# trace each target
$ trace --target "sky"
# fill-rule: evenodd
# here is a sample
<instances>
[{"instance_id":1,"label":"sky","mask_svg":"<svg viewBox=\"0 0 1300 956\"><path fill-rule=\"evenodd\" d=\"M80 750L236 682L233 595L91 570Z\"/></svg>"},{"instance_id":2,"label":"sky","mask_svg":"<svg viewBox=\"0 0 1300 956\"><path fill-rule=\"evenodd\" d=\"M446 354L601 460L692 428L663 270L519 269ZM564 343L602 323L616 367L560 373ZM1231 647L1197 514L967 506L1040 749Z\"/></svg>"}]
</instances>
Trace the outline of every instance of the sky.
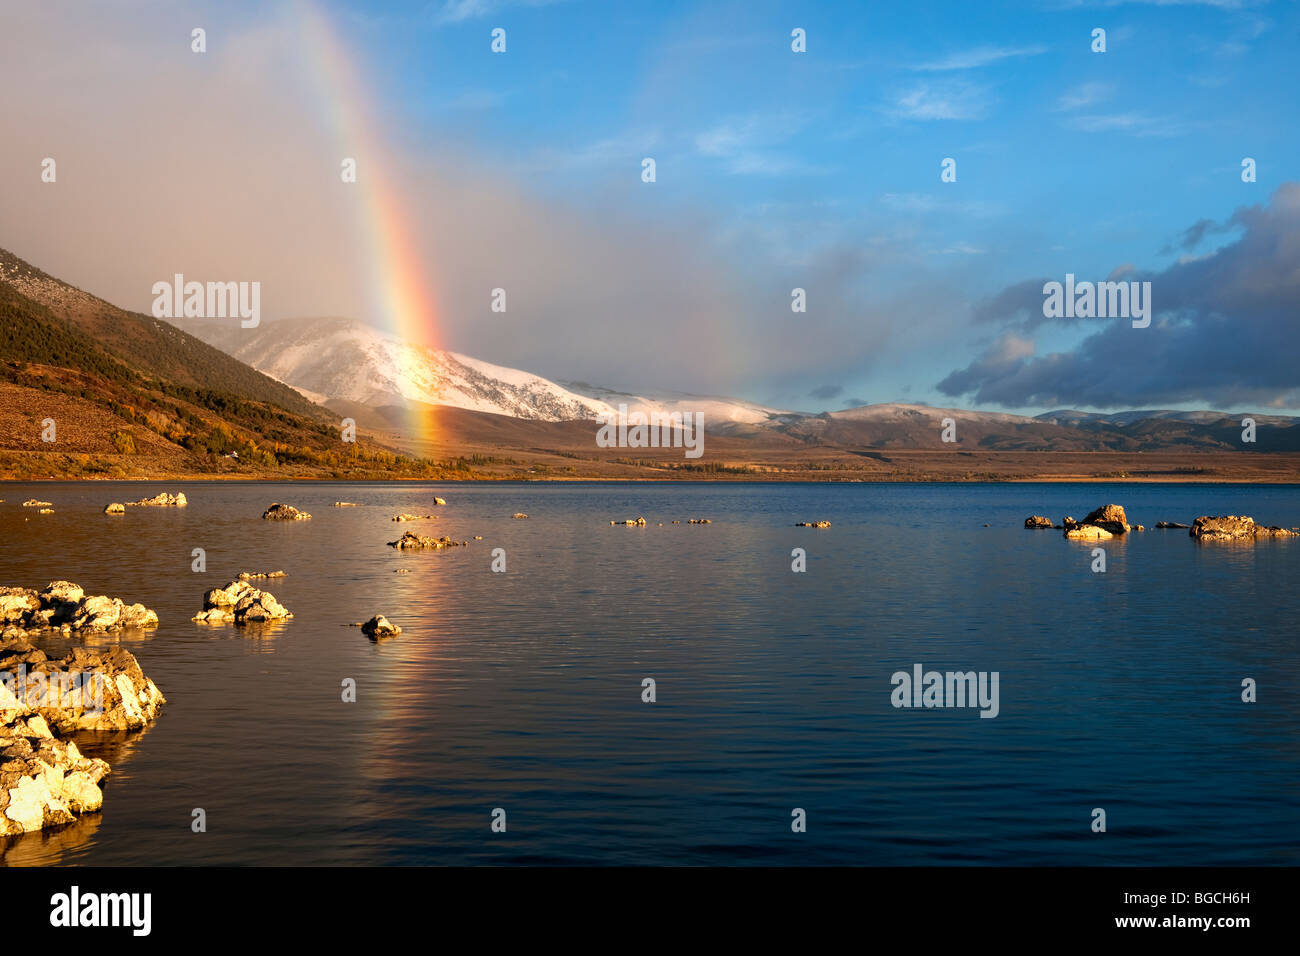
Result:
<instances>
[{"instance_id":1,"label":"sky","mask_svg":"<svg viewBox=\"0 0 1300 956\"><path fill-rule=\"evenodd\" d=\"M618 388L724 394L806 412L893 401L1035 413L1051 409L1190 408L1300 412L1300 13L1294 0L959 2L610 2L555 0L81 2L10 0L0 15L0 247L121 306L149 312L154 282L172 277L261 282L264 317L349 316L433 345L554 378ZM1150 281L1153 321L1043 317L1044 282ZM341 158L356 158L359 183L341 182ZM40 181L44 157L57 159L57 182ZM192 28L205 29L206 52L192 51ZM806 312L791 311L793 289L805 290ZM506 289L506 311L490 309L495 288ZM1243 182L1243 159L1255 160L1255 182ZM944 159L955 160L955 181L942 181ZM806 51L792 50L794 29L805 31ZM505 52L491 50L496 28L505 31ZM643 182L644 159L655 160L655 181ZM1105 52L1093 51L1095 29L1105 29Z\"/></svg>"}]
</instances>

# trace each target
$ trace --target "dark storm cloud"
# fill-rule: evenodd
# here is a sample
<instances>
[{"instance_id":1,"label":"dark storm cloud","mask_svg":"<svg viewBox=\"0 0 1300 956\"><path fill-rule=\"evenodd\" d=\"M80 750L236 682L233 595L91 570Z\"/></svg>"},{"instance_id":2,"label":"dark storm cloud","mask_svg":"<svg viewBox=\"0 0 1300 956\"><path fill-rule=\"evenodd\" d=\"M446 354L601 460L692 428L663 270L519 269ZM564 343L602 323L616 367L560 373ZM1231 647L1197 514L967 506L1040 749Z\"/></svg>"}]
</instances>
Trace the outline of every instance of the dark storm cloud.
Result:
<instances>
[{"instance_id":1,"label":"dark storm cloud","mask_svg":"<svg viewBox=\"0 0 1300 956\"><path fill-rule=\"evenodd\" d=\"M1004 336L971 364L948 375L936 387L947 396L970 396L975 403L1008 406L1076 406L1109 407L1201 402L1224 406L1238 404L1293 407L1300 403L1300 366L1295 359L1300 345L1300 183L1284 183L1266 204L1240 208L1224 224L1194 225L1184 234L1188 239L1239 227L1240 237L1207 255L1182 260L1159 273L1131 273L1127 279L1151 281L1155 317L1149 328L1135 329L1128 320L1073 320L1097 323L1097 330L1069 351L1031 355L1015 332L1045 321L1026 316L1029 282L1013 285L980 308L983 321L1001 321ZM1036 306L1041 317L1042 286L1036 279Z\"/></svg>"}]
</instances>

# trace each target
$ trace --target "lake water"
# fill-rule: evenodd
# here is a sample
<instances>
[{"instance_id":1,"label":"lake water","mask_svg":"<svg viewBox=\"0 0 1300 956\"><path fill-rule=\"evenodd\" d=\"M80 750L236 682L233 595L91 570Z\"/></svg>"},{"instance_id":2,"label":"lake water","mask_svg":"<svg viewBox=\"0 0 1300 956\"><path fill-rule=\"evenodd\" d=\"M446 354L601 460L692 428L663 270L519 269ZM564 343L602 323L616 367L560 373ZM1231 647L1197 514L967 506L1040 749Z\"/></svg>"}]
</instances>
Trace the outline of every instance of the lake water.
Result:
<instances>
[{"instance_id":1,"label":"lake water","mask_svg":"<svg viewBox=\"0 0 1300 956\"><path fill-rule=\"evenodd\" d=\"M158 630L120 637L169 699L157 723L142 733L79 743L112 763L103 812L51 833L24 836L0 848L4 862L76 864L1292 864L1300 859L1300 540L1233 546L1196 544L1184 531L1153 531L1156 520L1189 522L1199 514L1248 514L1265 523L1300 526L1300 487L1025 484L286 484L93 482L0 485L0 584L38 586L60 578L158 610ZM982 720L976 709L893 708L892 673L927 669L999 672L999 716ZM206 592L243 571L280 570L288 576L265 584L296 617L262 632L190 623ZM1105 543L1107 572L1093 573L1092 546L1021 527L1027 515L1078 516L1113 500L1149 530ZM397 552L385 544L409 529L471 542L443 552ZM184 490L190 506L101 515L104 504ZM383 612L405 632L377 646L347 624ZM260 513L275 500L311 511L310 522L264 523ZM437 521L394 524L394 513L437 511ZM55 503L52 516L18 506L31 495ZM1258 703L1241 702L1241 681L1258 681ZM644 515L648 527L610 527L609 520ZM793 548L807 549L807 572L791 572ZM207 573L191 572L192 549L206 549ZM1107 833L1090 831L1095 807L1107 811ZM806 810L807 832L791 832L792 809ZM206 811L207 833L191 832L193 809ZM491 832L493 809L506 811L506 833ZM656 702L641 701L645 677L656 680ZM491 572L495 548L505 549L506 573ZM357 702L341 701L346 678L356 680ZM792 526L819 518L834 522L826 531ZM63 654L67 639L37 641Z\"/></svg>"}]
</instances>

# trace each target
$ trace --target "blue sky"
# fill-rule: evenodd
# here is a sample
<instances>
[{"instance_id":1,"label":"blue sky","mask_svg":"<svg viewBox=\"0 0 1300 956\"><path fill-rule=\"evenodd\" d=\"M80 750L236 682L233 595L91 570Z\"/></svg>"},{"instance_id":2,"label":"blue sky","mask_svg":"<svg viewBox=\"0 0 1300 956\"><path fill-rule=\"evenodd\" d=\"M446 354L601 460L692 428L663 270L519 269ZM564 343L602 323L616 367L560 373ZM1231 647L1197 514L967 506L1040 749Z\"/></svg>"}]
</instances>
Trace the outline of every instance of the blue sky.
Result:
<instances>
[{"instance_id":1,"label":"blue sky","mask_svg":"<svg viewBox=\"0 0 1300 956\"><path fill-rule=\"evenodd\" d=\"M806 275L811 310L828 306L817 285L833 250L873 250L870 263L845 264L832 301L867 325L880 323L921 285L947 292L917 306L953 311L929 345L901 343L893 367L876 365L859 377L848 367L814 388L847 399L954 402L933 389L946 370L962 365L981 338L961 321L960 308L1031 276L1104 278L1123 264L1157 272L1186 254L1170 244L1198 219L1227 220L1239 206L1261 203L1295 173L1300 156L1298 22L1294 3L724 3L466 2L404 4L376 17L367 4L334 6L367 57L393 124L413 138L450 138L537 190L572 203L607 204L638 218L708 217L710 241L740 273ZM755 382L751 397L793 405L809 380ZM1044 331L1037 349L1065 348L1091 330ZM656 158L658 181L649 189L636 178L642 155ZM507 54L487 55L491 28L507 29ZM1248 155L1258 162L1258 182L1242 183L1239 163ZM957 159L957 183L940 183L940 161ZM808 53L790 51L790 30L806 29ZM1091 51L1095 27L1106 29L1107 52ZM803 396L804 407L836 403Z\"/></svg>"},{"instance_id":2,"label":"blue sky","mask_svg":"<svg viewBox=\"0 0 1300 956\"><path fill-rule=\"evenodd\" d=\"M1300 304L1300 20L1294 0L828 3L535 0L313 1L325 9L354 58L410 210L443 314L438 344L558 379L733 395L806 411L887 400L1036 412L1056 407L1198 407L1299 409ZM10 22L10 68L39 72L75 109L57 110L58 92L9 104L36 151L55 141L86 166L105 167L101 113L113 113L116 154L147 166L165 155L167 168L117 175L75 205L88 221L113 220L112 236L83 261L54 233L2 239L47 268L141 309L156 274L169 275L180 243L191 271L263 275L267 315L368 314L370 269L354 268L336 188L274 167L337 169L338 145L329 143L300 57L294 0L170 5L148 0L111 0L94 30L84 8L51 3ZM1104 279L1117 271L1153 283L1153 327L1036 318L1044 280ZM158 127L158 115L187 117L199 100L222 149L199 137L127 138L120 129ZM0 201L11 223L49 222L50 209L19 193ZM200 21L209 28L210 52L200 59L172 40ZM511 289L509 315L486 314L487 288ZM167 212L177 202L210 204L212 214L179 221ZM245 177L225 184L208 168L219 160ZM807 289L808 313L791 313L790 290ZM507 53L490 52L493 28L506 29ZM957 182L940 182L941 160L956 159ZM1257 160L1257 182L1241 182L1242 158ZM655 158L657 182L640 181L642 158ZM807 53L791 52L793 28L806 30ZM1107 52L1091 52L1093 29L1106 30ZM114 78L84 82L98 59ZM101 107L86 110L87 88L100 90ZM237 238L215 242L220 218ZM166 245L153 225L169 220Z\"/></svg>"}]
</instances>

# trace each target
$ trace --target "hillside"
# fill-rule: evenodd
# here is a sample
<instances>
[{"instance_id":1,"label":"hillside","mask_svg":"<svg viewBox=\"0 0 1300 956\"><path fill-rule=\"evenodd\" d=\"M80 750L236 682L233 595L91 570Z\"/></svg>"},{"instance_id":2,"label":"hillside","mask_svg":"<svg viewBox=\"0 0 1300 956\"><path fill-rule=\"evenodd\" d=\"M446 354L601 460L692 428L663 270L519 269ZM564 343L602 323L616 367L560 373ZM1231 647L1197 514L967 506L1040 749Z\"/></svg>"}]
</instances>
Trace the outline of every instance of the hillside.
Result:
<instances>
[{"instance_id":1,"label":"hillside","mask_svg":"<svg viewBox=\"0 0 1300 956\"><path fill-rule=\"evenodd\" d=\"M151 320L125 312L55 280L6 254L0 290L0 478L91 475L114 477L195 474L294 477L341 475L378 477L471 473L463 462L438 465L401 454L362 435L356 444L343 444L336 416L222 353L159 321L153 331L161 341L147 344ZM49 419L54 423L53 441L44 441Z\"/></svg>"}]
</instances>

